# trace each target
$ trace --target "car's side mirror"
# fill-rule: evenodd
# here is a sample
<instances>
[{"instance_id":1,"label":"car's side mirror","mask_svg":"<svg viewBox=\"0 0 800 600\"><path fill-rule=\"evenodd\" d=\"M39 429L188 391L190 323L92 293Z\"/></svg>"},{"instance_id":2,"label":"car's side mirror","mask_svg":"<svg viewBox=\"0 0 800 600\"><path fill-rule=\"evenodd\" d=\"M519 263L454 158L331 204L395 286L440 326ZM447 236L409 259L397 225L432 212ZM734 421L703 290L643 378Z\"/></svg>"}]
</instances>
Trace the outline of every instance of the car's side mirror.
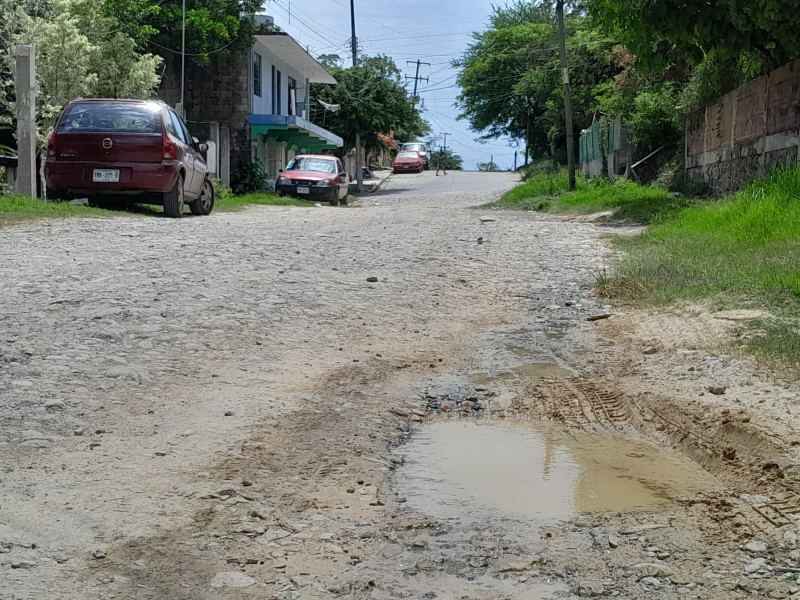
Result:
<instances>
[{"instance_id":1,"label":"car's side mirror","mask_svg":"<svg viewBox=\"0 0 800 600\"><path fill-rule=\"evenodd\" d=\"M198 151L202 152L206 152L210 149L209 148L208 144L204 142L200 143L196 142L196 147Z\"/></svg>"}]
</instances>

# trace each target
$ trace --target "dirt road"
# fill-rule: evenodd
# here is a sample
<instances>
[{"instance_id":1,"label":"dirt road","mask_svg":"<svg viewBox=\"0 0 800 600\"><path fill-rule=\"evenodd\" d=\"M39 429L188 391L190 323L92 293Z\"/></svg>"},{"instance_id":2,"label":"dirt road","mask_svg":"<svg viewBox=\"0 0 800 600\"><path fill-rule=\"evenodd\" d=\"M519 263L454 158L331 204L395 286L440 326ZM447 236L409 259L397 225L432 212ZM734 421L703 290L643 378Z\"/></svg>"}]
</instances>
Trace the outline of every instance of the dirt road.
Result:
<instances>
[{"instance_id":1,"label":"dirt road","mask_svg":"<svg viewBox=\"0 0 800 600\"><path fill-rule=\"evenodd\" d=\"M31 224L0 231L0 598L376 598L564 598L603 595L631 598L784 598L796 593L799 574L796 385L735 356L735 325L751 313L716 313L699 306L653 315L607 306L594 296L594 276L613 259L603 236L627 231L540 215L471 208L491 200L468 175L449 181L448 192L425 197L428 173L348 208L264 208L179 221L130 217ZM734 350L725 356L704 349L722 341ZM495 174L495 195L514 180Z\"/></svg>"}]
</instances>

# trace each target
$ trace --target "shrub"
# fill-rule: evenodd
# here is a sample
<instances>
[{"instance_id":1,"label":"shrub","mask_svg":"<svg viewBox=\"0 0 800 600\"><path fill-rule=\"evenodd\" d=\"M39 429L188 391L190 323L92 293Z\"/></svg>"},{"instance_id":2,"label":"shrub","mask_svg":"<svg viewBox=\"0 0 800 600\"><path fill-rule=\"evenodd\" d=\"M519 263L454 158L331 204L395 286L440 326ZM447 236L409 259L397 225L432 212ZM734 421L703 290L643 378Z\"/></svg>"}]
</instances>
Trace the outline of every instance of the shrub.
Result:
<instances>
[{"instance_id":1,"label":"shrub","mask_svg":"<svg viewBox=\"0 0 800 600\"><path fill-rule=\"evenodd\" d=\"M243 195L253 193L269 191L269 187L268 178L259 165L252 163L247 165L236 168L231 175L231 189L234 195Z\"/></svg>"}]
</instances>

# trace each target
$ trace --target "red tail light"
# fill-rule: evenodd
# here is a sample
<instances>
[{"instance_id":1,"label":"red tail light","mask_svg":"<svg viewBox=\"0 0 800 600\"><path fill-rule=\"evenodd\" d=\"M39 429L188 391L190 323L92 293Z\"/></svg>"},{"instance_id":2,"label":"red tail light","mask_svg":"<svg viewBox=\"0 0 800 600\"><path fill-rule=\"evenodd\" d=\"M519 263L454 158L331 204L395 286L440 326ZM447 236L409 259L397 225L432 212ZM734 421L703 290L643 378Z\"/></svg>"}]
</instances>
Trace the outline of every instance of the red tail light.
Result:
<instances>
[{"instance_id":1,"label":"red tail light","mask_svg":"<svg viewBox=\"0 0 800 600\"><path fill-rule=\"evenodd\" d=\"M56 157L56 142L57 140L55 131L53 132L50 137L48 141L47 150L47 155L52 157Z\"/></svg>"},{"instance_id":2,"label":"red tail light","mask_svg":"<svg viewBox=\"0 0 800 600\"><path fill-rule=\"evenodd\" d=\"M164 160L174 160L176 157L175 145L173 141L166 135L165 135L163 139L162 156Z\"/></svg>"}]
</instances>

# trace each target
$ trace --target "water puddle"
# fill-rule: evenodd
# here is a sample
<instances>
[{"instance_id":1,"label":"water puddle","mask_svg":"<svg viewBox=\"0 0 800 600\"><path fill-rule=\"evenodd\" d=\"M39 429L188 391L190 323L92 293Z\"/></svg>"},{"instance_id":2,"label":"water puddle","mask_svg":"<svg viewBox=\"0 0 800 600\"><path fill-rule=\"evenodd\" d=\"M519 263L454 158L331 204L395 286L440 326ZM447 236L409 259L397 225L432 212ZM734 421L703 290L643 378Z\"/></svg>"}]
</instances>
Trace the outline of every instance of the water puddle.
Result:
<instances>
[{"instance_id":1,"label":"water puddle","mask_svg":"<svg viewBox=\"0 0 800 600\"><path fill-rule=\"evenodd\" d=\"M429 425L416 432L404 449L406 462L396 478L396 492L406 498L409 508L439 519L524 519L544 523L557 522L581 513L604 512L657 512L675 509L675 498L715 488L714 478L693 463L670 454L662 448L642 442L601 434L569 434L526 426L486 425L449 421Z\"/></svg>"},{"instance_id":2,"label":"water puddle","mask_svg":"<svg viewBox=\"0 0 800 600\"><path fill-rule=\"evenodd\" d=\"M512 380L522 376L526 377L549 378L557 378L572 377L574 374L569 370L561 367L551 362L530 362L513 368L509 371L501 371L494 373L478 373L471 376L470 379L475 385L487 385L495 382Z\"/></svg>"},{"instance_id":3,"label":"water puddle","mask_svg":"<svg viewBox=\"0 0 800 600\"><path fill-rule=\"evenodd\" d=\"M528 377L551 378L569 377L573 375L572 372L559 366L554 363L546 362L533 362L513 368L514 372Z\"/></svg>"}]
</instances>

